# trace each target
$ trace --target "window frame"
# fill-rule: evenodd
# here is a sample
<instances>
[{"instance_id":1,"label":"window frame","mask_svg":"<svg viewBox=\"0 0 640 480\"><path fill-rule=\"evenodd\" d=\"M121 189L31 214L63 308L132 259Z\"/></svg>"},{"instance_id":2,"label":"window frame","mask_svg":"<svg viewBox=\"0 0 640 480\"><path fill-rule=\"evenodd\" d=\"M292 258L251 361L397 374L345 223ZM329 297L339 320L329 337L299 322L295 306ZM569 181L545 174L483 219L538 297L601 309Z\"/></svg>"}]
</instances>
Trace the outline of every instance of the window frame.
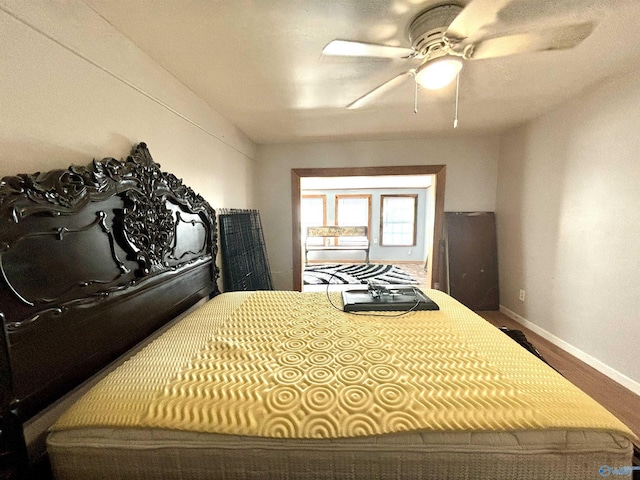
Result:
<instances>
[{"instance_id":1,"label":"window frame","mask_svg":"<svg viewBox=\"0 0 640 480\"><path fill-rule=\"evenodd\" d=\"M418 202L418 194L380 194L380 246L387 247L415 247L417 244L417 234ZM412 243L408 244L385 244L384 239L384 211L385 199L390 197L394 197L413 198L414 202L413 213L413 228Z\"/></svg>"}]
</instances>

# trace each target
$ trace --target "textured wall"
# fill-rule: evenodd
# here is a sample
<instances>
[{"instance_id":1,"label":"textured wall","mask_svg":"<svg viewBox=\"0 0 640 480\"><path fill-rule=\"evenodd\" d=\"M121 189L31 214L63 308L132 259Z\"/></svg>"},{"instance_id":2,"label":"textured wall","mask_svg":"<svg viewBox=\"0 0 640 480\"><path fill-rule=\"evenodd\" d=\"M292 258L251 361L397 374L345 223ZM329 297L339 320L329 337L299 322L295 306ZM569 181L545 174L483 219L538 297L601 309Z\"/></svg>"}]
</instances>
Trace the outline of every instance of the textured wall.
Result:
<instances>
[{"instance_id":1,"label":"textured wall","mask_svg":"<svg viewBox=\"0 0 640 480\"><path fill-rule=\"evenodd\" d=\"M640 140L636 132L640 129L640 86L637 81L640 71L636 70L504 136L501 147L498 181L497 212L501 299L504 306L567 343L636 382L640 382L640 365L633 351L640 342L640 187ZM518 301L518 289L526 289L526 302Z\"/></svg>"},{"instance_id":2,"label":"textured wall","mask_svg":"<svg viewBox=\"0 0 640 480\"><path fill-rule=\"evenodd\" d=\"M255 203L255 145L241 132L190 91L94 12L79 1L49 2L25 2L8 0L0 6L0 142L0 176L62 168L75 164L87 164L95 157L113 156L119 158L127 155L135 142L146 141L156 162L182 179L215 207L252 207Z\"/></svg>"},{"instance_id":3,"label":"textured wall","mask_svg":"<svg viewBox=\"0 0 640 480\"><path fill-rule=\"evenodd\" d=\"M424 139L297 144L260 145L257 150L260 206L274 282L278 288L292 288L292 268L291 239L292 233L291 208L291 169L298 168L361 167L405 165L436 165L445 164L447 168L446 178L445 211L493 211L495 208L499 135L478 137L448 137Z\"/></svg>"}]
</instances>

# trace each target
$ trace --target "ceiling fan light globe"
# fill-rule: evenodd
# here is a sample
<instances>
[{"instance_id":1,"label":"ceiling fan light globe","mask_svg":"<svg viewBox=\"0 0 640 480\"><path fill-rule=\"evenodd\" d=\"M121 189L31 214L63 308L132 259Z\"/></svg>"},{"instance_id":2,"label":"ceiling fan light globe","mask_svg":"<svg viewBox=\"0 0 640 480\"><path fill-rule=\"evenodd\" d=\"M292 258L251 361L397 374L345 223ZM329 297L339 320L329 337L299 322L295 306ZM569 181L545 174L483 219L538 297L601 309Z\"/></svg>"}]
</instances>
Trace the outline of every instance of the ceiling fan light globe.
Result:
<instances>
[{"instance_id":1,"label":"ceiling fan light globe","mask_svg":"<svg viewBox=\"0 0 640 480\"><path fill-rule=\"evenodd\" d=\"M418 68L416 72L416 81L425 88L433 90L442 88L450 84L456 77L462 68L462 60L456 57L441 57L427 62Z\"/></svg>"}]
</instances>

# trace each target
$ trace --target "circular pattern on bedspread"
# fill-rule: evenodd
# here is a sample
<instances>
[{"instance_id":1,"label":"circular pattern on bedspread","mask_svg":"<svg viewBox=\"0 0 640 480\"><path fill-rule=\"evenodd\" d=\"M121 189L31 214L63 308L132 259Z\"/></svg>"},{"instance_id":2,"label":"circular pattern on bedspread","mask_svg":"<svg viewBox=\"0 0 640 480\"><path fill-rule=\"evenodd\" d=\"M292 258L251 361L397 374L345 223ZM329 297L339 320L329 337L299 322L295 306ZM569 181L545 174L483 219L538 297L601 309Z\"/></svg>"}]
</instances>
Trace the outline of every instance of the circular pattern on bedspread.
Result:
<instances>
[{"instance_id":1,"label":"circular pattern on bedspread","mask_svg":"<svg viewBox=\"0 0 640 480\"><path fill-rule=\"evenodd\" d=\"M269 412L279 412L288 413L297 405L300 400L300 390L290 385L281 385L276 387L266 399L266 404Z\"/></svg>"},{"instance_id":2,"label":"circular pattern on bedspread","mask_svg":"<svg viewBox=\"0 0 640 480\"><path fill-rule=\"evenodd\" d=\"M335 392L331 389L325 386L317 385L313 385L303 390L302 403L309 413L321 413L325 411L329 405L333 405L336 400Z\"/></svg>"},{"instance_id":3,"label":"circular pattern on bedspread","mask_svg":"<svg viewBox=\"0 0 640 480\"><path fill-rule=\"evenodd\" d=\"M209 317L201 313L186 319L171 330L116 370L66 413L56 424L57 429L92 426L177 429L201 432L286 438L337 438L420 430L511 430L535 428L613 428L627 430L608 413L550 369L532 362L531 355L497 330L467 310L451 312L458 308L454 300L437 292L429 292L440 306L441 312L414 312L403 317L351 316L330 307L324 295L268 291L239 296L221 295L202 308L225 313L221 316ZM339 294L335 294L334 303L339 303Z\"/></svg>"},{"instance_id":4,"label":"circular pattern on bedspread","mask_svg":"<svg viewBox=\"0 0 640 480\"><path fill-rule=\"evenodd\" d=\"M349 385L340 392L340 396L341 406L346 410L350 412L357 412L369 410L373 404L374 399L367 388L361 385Z\"/></svg>"},{"instance_id":5,"label":"circular pattern on bedspread","mask_svg":"<svg viewBox=\"0 0 640 480\"><path fill-rule=\"evenodd\" d=\"M429 335L438 339L432 349L425 349L424 330L412 327L408 318L351 316L327 307L322 295L307 294L298 296L290 302L271 302L278 294L274 292L256 292L225 322L225 326L200 356L219 356L220 362L210 361L208 368L219 369L218 382L208 383L200 381L201 373L185 370L175 382L183 392L194 392L217 401L213 407L202 402L200 408L212 410L214 421L222 426L222 433L255 434L278 437L321 438L368 435L425 428L424 420L432 406L425 398L431 390L428 386L431 382L449 385L455 382L445 366L487 368L472 352L456 345L456 339L432 318ZM454 392L445 402L455 406L463 392ZM427 364L432 378L419 373ZM490 372L497 383L501 381L499 373ZM180 418L201 418L202 415L189 414ZM452 423L446 417L441 424L448 427ZM516 391L512 390L512 401L518 402ZM421 317L429 316L431 312L420 312ZM196 431L201 425L191 425Z\"/></svg>"},{"instance_id":6,"label":"circular pattern on bedspread","mask_svg":"<svg viewBox=\"0 0 640 480\"><path fill-rule=\"evenodd\" d=\"M295 366L287 366L280 369L275 372L275 379L281 384L296 384L300 382L304 375L303 371Z\"/></svg>"},{"instance_id":7,"label":"circular pattern on bedspread","mask_svg":"<svg viewBox=\"0 0 640 480\"><path fill-rule=\"evenodd\" d=\"M366 370L362 367L354 365L347 365L339 368L336 377L344 384L359 384L365 379L367 374Z\"/></svg>"},{"instance_id":8,"label":"circular pattern on bedspread","mask_svg":"<svg viewBox=\"0 0 640 480\"><path fill-rule=\"evenodd\" d=\"M314 366L310 368L306 371L306 377L310 383L315 384L319 384L328 383L332 382L334 378L334 374L332 369L328 366L324 365L320 365L318 366Z\"/></svg>"}]
</instances>

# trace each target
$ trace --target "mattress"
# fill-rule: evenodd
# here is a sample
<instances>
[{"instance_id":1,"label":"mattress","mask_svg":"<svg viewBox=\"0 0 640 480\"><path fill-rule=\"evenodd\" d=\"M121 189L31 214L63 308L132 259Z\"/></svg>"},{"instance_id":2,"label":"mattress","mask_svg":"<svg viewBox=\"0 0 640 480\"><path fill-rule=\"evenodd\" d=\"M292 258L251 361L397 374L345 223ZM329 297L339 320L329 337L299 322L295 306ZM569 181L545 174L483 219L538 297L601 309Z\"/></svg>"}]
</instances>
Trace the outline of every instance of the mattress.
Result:
<instances>
[{"instance_id":1,"label":"mattress","mask_svg":"<svg viewBox=\"0 0 640 480\"><path fill-rule=\"evenodd\" d=\"M632 432L605 409L475 314L441 292L428 291L441 310L394 316L383 314L350 315L340 311L340 295L291 292L245 292L220 295L179 323L102 381L58 420L48 439L48 451L58 479L110 478L598 478L600 466L630 466Z\"/></svg>"}]
</instances>

